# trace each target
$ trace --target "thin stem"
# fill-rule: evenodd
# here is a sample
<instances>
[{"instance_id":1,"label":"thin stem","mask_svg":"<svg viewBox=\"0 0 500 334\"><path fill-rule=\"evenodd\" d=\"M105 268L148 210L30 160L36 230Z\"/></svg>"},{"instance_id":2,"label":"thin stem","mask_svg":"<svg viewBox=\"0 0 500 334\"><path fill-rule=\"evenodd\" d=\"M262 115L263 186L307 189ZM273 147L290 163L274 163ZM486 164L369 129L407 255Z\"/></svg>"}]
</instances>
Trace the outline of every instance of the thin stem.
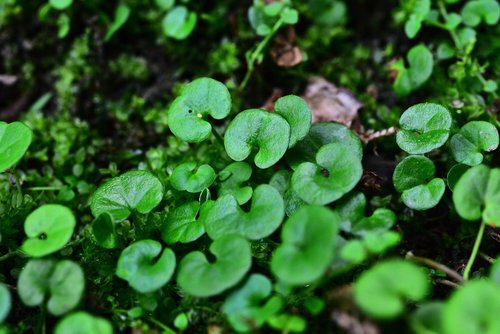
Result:
<instances>
[{"instance_id":1,"label":"thin stem","mask_svg":"<svg viewBox=\"0 0 500 334\"><path fill-rule=\"evenodd\" d=\"M411 252L408 252L406 256L406 257L415 262L417 262L423 264L427 266L443 272L447 274L448 276L461 283L464 281L464 278L459 274L455 271L444 265L433 260L426 258L413 255Z\"/></svg>"},{"instance_id":2,"label":"thin stem","mask_svg":"<svg viewBox=\"0 0 500 334\"><path fill-rule=\"evenodd\" d=\"M469 278L472 267L479 250L480 245L483 238L485 228L485 224L486 225L484 221L482 221L478 232L476 238L471 254L464 271L463 278L466 280L470 279Z\"/></svg>"},{"instance_id":3,"label":"thin stem","mask_svg":"<svg viewBox=\"0 0 500 334\"><path fill-rule=\"evenodd\" d=\"M0 257L0 262L4 261L18 254L17 250L13 251L11 251Z\"/></svg>"},{"instance_id":4,"label":"thin stem","mask_svg":"<svg viewBox=\"0 0 500 334\"><path fill-rule=\"evenodd\" d=\"M441 284L455 288L458 288L460 285L451 281L444 279L436 279L435 282Z\"/></svg>"},{"instance_id":5,"label":"thin stem","mask_svg":"<svg viewBox=\"0 0 500 334\"><path fill-rule=\"evenodd\" d=\"M214 136L221 146L224 148L224 142L223 138L220 134L215 128L216 127L212 126L212 132Z\"/></svg>"},{"instance_id":6,"label":"thin stem","mask_svg":"<svg viewBox=\"0 0 500 334\"><path fill-rule=\"evenodd\" d=\"M492 264L495 262L495 259L486 254L482 252L480 252L478 253L480 257L484 259L486 261Z\"/></svg>"},{"instance_id":7,"label":"thin stem","mask_svg":"<svg viewBox=\"0 0 500 334\"><path fill-rule=\"evenodd\" d=\"M457 49L462 50L460 42L455 30L453 29L447 29L449 28L445 26L447 25L443 25L443 28L447 30L450 34ZM439 10L441 14L445 20L446 21L448 17L448 13L444 4L443 1L438 1L438 4Z\"/></svg>"},{"instance_id":8,"label":"thin stem","mask_svg":"<svg viewBox=\"0 0 500 334\"><path fill-rule=\"evenodd\" d=\"M64 187L56 186L39 186L37 187L31 187L27 188L27 190L36 191L55 191L60 190Z\"/></svg>"},{"instance_id":9,"label":"thin stem","mask_svg":"<svg viewBox=\"0 0 500 334\"><path fill-rule=\"evenodd\" d=\"M152 317L148 317L149 322L150 321L159 327L163 330L165 334L175 334L175 331L170 328L158 320Z\"/></svg>"}]
</instances>

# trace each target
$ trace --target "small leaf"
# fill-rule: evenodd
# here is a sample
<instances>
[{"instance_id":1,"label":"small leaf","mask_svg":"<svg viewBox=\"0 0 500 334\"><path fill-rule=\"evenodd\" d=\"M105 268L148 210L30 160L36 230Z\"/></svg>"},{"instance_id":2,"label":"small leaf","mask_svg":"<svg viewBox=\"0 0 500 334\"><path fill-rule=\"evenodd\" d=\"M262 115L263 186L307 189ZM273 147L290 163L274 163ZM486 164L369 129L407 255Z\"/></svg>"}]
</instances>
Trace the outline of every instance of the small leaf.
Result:
<instances>
[{"instance_id":1,"label":"small leaf","mask_svg":"<svg viewBox=\"0 0 500 334\"><path fill-rule=\"evenodd\" d=\"M22 250L31 257L42 257L55 252L64 247L71 238L76 224L75 218L70 209L64 206L56 204L46 204L33 211L27 218L24 225L24 229L28 239L22 244Z\"/></svg>"},{"instance_id":2,"label":"small leaf","mask_svg":"<svg viewBox=\"0 0 500 334\"><path fill-rule=\"evenodd\" d=\"M91 211L96 218L103 212L107 212L113 217L114 221L119 222L128 218L133 210L143 214L147 213L154 209L161 201L163 197L163 186L157 178L148 172L144 171L129 171L117 177L112 178L98 188L92 196L91 205Z\"/></svg>"},{"instance_id":3,"label":"small leaf","mask_svg":"<svg viewBox=\"0 0 500 334\"><path fill-rule=\"evenodd\" d=\"M210 116L215 119L223 119L228 115L231 109L231 96L226 86L220 82L210 78L199 78L186 85L182 91L182 94L174 100L168 111L168 120L170 129L175 136L185 141L195 143L201 142L210 136L212 128L210 124L205 120Z\"/></svg>"},{"instance_id":4,"label":"small leaf","mask_svg":"<svg viewBox=\"0 0 500 334\"><path fill-rule=\"evenodd\" d=\"M162 237L165 242L169 244L173 244L177 242L188 243L196 240L203 235L205 231L203 223L201 219L197 220L197 216L200 209L200 205L198 201L193 201L184 204L174 209L168 213L162 227Z\"/></svg>"},{"instance_id":5,"label":"small leaf","mask_svg":"<svg viewBox=\"0 0 500 334\"><path fill-rule=\"evenodd\" d=\"M54 334L113 334L113 330L110 322L103 318L95 317L83 311L79 311L68 315L58 322L55 328Z\"/></svg>"},{"instance_id":6,"label":"small leaf","mask_svg":"<svg viewBox=\"0 0 500 334\"><path fill-rule=\"evenodd\" d=\"M0 154L1 158L0 163L0 173L11 167L19 161L25 153L29 146L32 140L32 132L30 128L21 122L6 123L0 121Z\"/></svg>"},{"instance_id":7,"label":"small leaf","mask_svg":"<svg viewBox=\"0 0 500 334\"><path fill-rule=\"evenodd\" d=\"M285 24L293 25L297 23L298 23L299 18L298 11L294 9L290 8L284 8L280 14L280 15L282 19Z\"/></svg>"},{"instance_id":8,"label":"small leaf","mask_svg":"<svg viewBox=\"0 0 500 334\"><path fill-rule=\"evenodd\" d=\"M270 327L279 330L283 333L289 333L293 332L297 333L301 333L305 331L307 327L306 321L301 317L296 315L286 314L280 314L271 318L268 322Z\"/></svg>"},{"instance_id":9,"label":"small leaf","mask_svg":"<svg viewBox=\"0 0 500 334\"><path fill-rule=\"evenodd\" d=\"M195 12L191 12L184 6L176 6L171 9L165 16L162 22L163 31L166 36L171 37L177 40L182 40L187 38L193 31L196 26L197 22L197 15Z\"/></svg>"},{"instance_id":10,"label":"small leaf","mask_svg":"<svg viewBox=\"0 0 500 334\"><path fill-rule=\"evenodd\" d=\"M295 95L289 95L279 98L274 105L274 112L282 116L287 121L290 126L290 136L289 147L293 146L307 135L310 129L312 116L311 112L305 100Z\"/></svg>"},{"instance_id":11,"label":"small leaf","mask_svg":"<svg viewBox=\"0 0 500 334\"><path fill-rule=\"evenodd\" d=\"M242 161L250 155L253 149L258 147L258 151L254 159L255 164L262 169L270 167L279 161L285 153L288 147L290 139L290 127L288 123L284 118L277 114L258 109L248 109L238 114L229 125L224 138L224 143L226 151L230 158L236 161Z\"/></svg>"},{"instance_id":12,"label":"small leaf","mask_svg":"<svg viewBox=\"0 0 500 334\"><path fill-rule=\"evenodd\" d=\"M244 162L235 162L230 164L219 173L220 185L219 184L218 196L221 197L225 195L232 195L237 201L241 205L245 204L252 197L253 189L249 186L241 186L244 182L249 180L252 174L252 169L250 165Z\"/></svg>"},{"instance_id":13,"label":"small leaf","mask_svg":"<svg viewBox=\"0 0 500 334\"><path fill-rule=\"evenodd\" d=\"M448 188L449 187L451 191L453 191L456 184L461 177L461 176L471 167L464 164L456 164L458 165L454 165L448 172L447 177Z\"/></svg>"},{"instance_id":14,"label":"small leaf","mask_svg":"<svg viewBox=\"0 0 500 334\"><path fill-rule=\"evenodd\" d=\"M396 140L399 147L403 150L411 154L423 154L431 151L444 145L448 138L452 120L451 116L447 109L440 105L432 103L421 103L413 106L407 109L402 115L400 119L400 130L397 134Z\"/></svg>"},{"instance_id":15,"label":"small leaf","mask_svg":"<svg viewBox=\"0 0 500 334\"><path fill-rule=\"evenodd\" d=\"M167 10L171 8L175 4L175 0L155 0L156 5L162 9L163 10Z\"/></svg>"},{"instance_id":16,"label":"small leaf","mask_svg":"<svg viewBox=\"0 0 500 334\"><path fill-rule=\"evenodd\" d=\"M63 10L69 8L72 4L73 0L49 0L50 5L54 8L58 10Z\"/></svg>"},{"instance_id":17,"label":"small leaf","mask_svg":"<svg viewBox=\"0 0 500 334\"><path fill-rule=\"evenodd\" d=\"M92 230L93 234L96 239L97 243L102 247L109 249L115 248L117 243L117 237L115 229L115 224L111 215L107 212L103 212L93 221L92 226Z\"/></svg>"},{"instance_id":18,"label":"small leaf","mask_svg":"<svg viewBox=\"0 0 500 334\"><path fill-rule=\"evenodd\" d=\"M478 25L483 21L489 25L494 25L498 23L500 19L500 5L497 1L493 0L476 0L472 1L468 1L462 9L461 15L465 24L469 26L474 27Z\"/></svg>"},{"instance_id":19,"label":"small leaf","mask_svg":"<svg viewBox=\"0 0 500 334\"><path fill-rule=\"evenodd\" d=\"M187 191L191 193L198 193L212 185L216 177L215 172L211 166L204 164L198 167L195 162L187 162L179 165L174 169L170 178L170 183L176 190L183 191Z\"/></svg>"},{"instance_id":20,"label":"small leaf","mask_svg":"<svg viewBox=\"0 0 500 334\"><path fill-rule=\"evenodd\" d=\"M294 172L291 180L293 189L300 198L306 202L312 204L327 204L336 200L354 188L362 176L362 165L357 154L352 152L349 146L331 143L324 146L320 149L316 155L316 164L308 162L301 163Z\"/></svg>"},{"instance_id":21,"label":"small leaf","mask_svg":"<svg viewBox=\"0 0 500 334\"><path fill-rule=\"evenodd\" d=\"M354 287L354 297L357 304L364 312L373 317L381 319L390 319L396 317L404 311L406 300L413 301L418 301L424 298L427 294L429 290L429 285L425 272L419 267L412 263L399 260L388 260L377 264L361 275L356 281Z\"/></svg>"},{"instance_id":22,"label":"small leaf","mask_svg":"<svg viewBox=\"0 0 500 334\"><path fill-rule=\"evenodd\" d=\"M169 282L174 272L176 261L175 255L173 251L167 248L162 251L162 246L158 241L152 240L142 240L133 243L123 250L119 258L116 271L117 276L127 281L132 288L142 293L148 293L157 290Z\"/></svg>"},{"instance_id":23,"label":"small leaf","mask_svg":"<svg viewBox=\"0 0 500 334\"><path fill-rule=\"evenodd\" d=\"M11 295L8 289L5 285L0 283L0 325L6 319L9 314L11 307L12 300Z\"/></svg>"},{"instance_id":24,"label":"small leaf","mask_svg":"<svg viewBox=\"0 0 500 334\"><path fill-rule=\"evenodd\" d=\"M451 149L454 157L457 162L471 166L479 165L483 160L483 156L482 151L491 152L498 148L499 142L499 135L498 131L493 124L483 121L471 121L464 125L457 134L454 135L451 139Z\"/></svg>"},{"instance_id":25,"label":"small leaf","mask_svg":"<svg viewBox=\"0 0 500 334\"><path fill-rule=\"evenodd\" d=\"M402 58L392 65L391 69L398 73L393 85L395 91L398 96L403 97L414 91L424 84L430 77L432 73L434 63L432 54L425 45L418 45L410 49L407 56L409 67L406 67Z\"/></svg>"},{"instance_id":26,"label":"small leaf","mask_svg":"<svg viewBox=\"0 0 500 334\"><path fill-rule=\"evenodd\" d=\"M337 236L339 223L339 219L338 215L325 207L308 205L300 208L291 215L283 226L281 235L282 243L275 251L271 260L271 271L282 281L290 285L302 285L309 284L320 278L330 264L333 257Z\"/></svg>"},{"instance_id":27,"label":"small leaf","mask_svg":"<svg viewBox=\"0 0 500 334\"><path fill-rule=\"evenodd\" d=\"M249 243L242 237L235 235L227 235L218 239L212 243L209 250L217 258L213 264L209 262L204 254L199 251L192 252L185 256L180 262L178 271L177 282L182 289L187 293L196 297L207 297L216 295L226 290L235 285L243 278L250 268L251 264L251 251Z\"/></svg>"},{"instance_id":28,"label":"small leaf","mask_svg":"<svg viewBox=\"0 0 500 334\"><path fill-rule=\"evenodd\" d=\"M108 29L105 36L105 41L109 41L116 32L125 24L128 19L130 15L130 9L127 5L123 4L119 4L116 8L115 12L115 16L113 21L111 25Z\"/></svg>"},{"instance_id":29,"label":"small leaf","mask_svg":"<svg viewBox=\"0 0 500 334\"><path fill-rule=\"evenodd\" d=\"M285 203L285 212L288 217L296 210L300 207L306 204L296 193L291 186L291 182L292 174L289 170L280 170L274 174L269 182L270 185L276 188L281 195Z\"/></svg>"},{"instance_id":30,"label":"small leaf","mask_svg":"<svg viewBox=\"0 0 500 334\"><path fill-rule=\"evenodd\" d=\"M244 212L239 206L235 198L231 195L227 195L218 198L216 202L203 209L204 222L207 233L214 240L228 234L238 234L252 240L256 240L261 239L270 235L279 227L284 217L284 203L282 198L278 191L270 185L262 184L255 189L252 199L251 207L248 212Z\"/></svg>"}]
</instances>

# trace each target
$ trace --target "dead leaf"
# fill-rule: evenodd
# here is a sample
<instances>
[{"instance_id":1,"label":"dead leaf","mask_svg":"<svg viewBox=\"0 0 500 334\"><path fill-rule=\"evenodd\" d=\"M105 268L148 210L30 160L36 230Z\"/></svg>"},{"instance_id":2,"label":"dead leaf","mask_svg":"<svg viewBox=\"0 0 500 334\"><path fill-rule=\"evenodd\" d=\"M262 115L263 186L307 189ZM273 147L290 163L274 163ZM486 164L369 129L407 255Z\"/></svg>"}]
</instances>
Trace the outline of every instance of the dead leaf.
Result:
<instances>
[{"instance_id":1,"label":"dead leaf","mask_svg":"<svg viewBox=\"0 0 500 334\"><path fill-rule=\"evenodd\" d=\"M277 65L283 67L292 67L302 62L303 58L302 53L300 49L296 44L296 37L295 30L293 26L287 26L287 28L282 30L278 32L274 39L274 44L270 51L272 58Z\"/></svg>"},{"instance_id":2,"label":"dead leaf","mask_svg":"<svg viewBox=\"0 0 500 334\"><path fill-rule=\"evenodd\" d=\"M0 83L4 85L8 86L12 85L17 82L18 78L17 76L11 75L4 75L0 74Z\"/></svg>"},{"instance_id":3,"label":"dead leaf","mask_svg":"<svg viewBox=\"0 0 500 334\"><path fill-rule=\"evenodd\" d=\"M279 88L274 88L272 93L261 108L261 109L265 110L269 112L274 112L274 104L276 101L278 99L283 96L283 90Z\"/></svg>"}]
</instances>

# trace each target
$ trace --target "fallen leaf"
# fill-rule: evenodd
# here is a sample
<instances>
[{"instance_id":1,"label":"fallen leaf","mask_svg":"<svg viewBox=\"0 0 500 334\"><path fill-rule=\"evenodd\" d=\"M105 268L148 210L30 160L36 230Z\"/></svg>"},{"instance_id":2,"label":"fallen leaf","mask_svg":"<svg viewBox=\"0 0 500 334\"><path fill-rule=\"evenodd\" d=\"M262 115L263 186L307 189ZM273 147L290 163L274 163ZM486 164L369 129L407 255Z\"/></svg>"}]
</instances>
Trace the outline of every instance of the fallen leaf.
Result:
<instances>
[{"instance_id":1,"label":"fallen leaf","mask_svg":"<svg viewBox=\"0 0 500 334\"><path fill-rule=\"evenodd\" d=\"M283 67L292 67L302 62L303 58L302 53L300 49L296 44L296 37L295 30L293 26L288 26L287 28L282 30L278 32L274 39L274 44L270 51L272 58L277 65Z\"/></svg>"}]
</instances>

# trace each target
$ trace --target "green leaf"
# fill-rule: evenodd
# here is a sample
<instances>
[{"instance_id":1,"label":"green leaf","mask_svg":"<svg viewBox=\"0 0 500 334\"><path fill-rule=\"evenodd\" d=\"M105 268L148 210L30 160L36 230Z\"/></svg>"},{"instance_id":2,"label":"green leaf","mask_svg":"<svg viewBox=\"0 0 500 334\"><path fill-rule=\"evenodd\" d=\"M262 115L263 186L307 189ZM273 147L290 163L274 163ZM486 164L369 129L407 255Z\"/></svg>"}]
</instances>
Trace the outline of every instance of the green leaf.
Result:
<instances>
[{"instance_id":1,"label":"green leaf","mask_svg":"<svg viewBox=\"0 0 500 334\"><path fill-rule=\"evenodd\" d=\"M289 332L301 333L305 331L307 327L306 321L301 317L296 315L286 314L281 314L271 318L268 322L270 327L279 330L283 333L291 333Z\"/></svg>"},{"instance_id":2,"label":"green leaf","mask_svg":"<svg viewBox=\"0 0 500 334\"><path fill-rule=\"evenodd\" d=\"M104 39L106 42L110 40L115 33L125 24L128 19L130 15L130 9L127 5L123 4L119 4L116 8L115 12L115 16L113 21L107 31Z\"/></svg>"},{"instance_id":3,"label":"green leaf","mask_svg":"<svg viewBox=\"0 0 500 334\"><path fill-rule=\"evenodd\" d=\"M83 311L72 313L66 316L61 320L58 323L55 328L54 334L113 334L113 329L110 322L105 319L93 316Z\"/></svg>"},{"instance_id":4,"label":"green leaf","mask_svg":"<svg viewBox=\"0 0 500 334\"><path fill-rule=\"evenodd\" d=\"M74 308L79 302L83 293L85 281L83 272L79 265L69 260L64 260L57 262L53 260L42 259L28 260L28 262L21 272L17 283L18 292L22 302L27 306L36 306L42 304L47 294L50 295L47 305L49 312L57 316L64 314Z\"/></svg>"},{"instance_id":5,"label":"green leaf","mask_svg":"<svg viewBox=\"0 0 500 334\"><path fill-rule=\"evenodd\" d=\"M162 246L158 241L152 240L141 240L133 243L123 250L119 258L116 271L117 276L127 281L132 288L142 293L148 293L157 290L169 282L174 272L176 264L176 260L174 252L166 247L162 252Z\"/></svg>"},{"instance_id":6,"label":"green leaf","mask_svg":"<svg viewBox=\"0 0 500 334\"><path fill-rule=\"evenodd\" d=\"M64 206L56 204L46 204L38 208L29 215L24 224L24 229L28 239L22 244L22 250L31 257L42 257L55 252L64 247L71 238L76 224L75 218L70 209Z\"/></svg>"},{"instance_id":7,"label":"green leaf","mask_svg":"<svg viewBox=\"0 0 500 334\"><path fill-rule=\"evenodd\" d=\"M280 14L281 18L285 24L293 25L297 23L298 23L299 17L298 11L294 9L290 8L284 8L281 12Z\"/></svg>"},{"instance_id":8,"label":"green leaf","mask_svg":"<svg viewBox=\"0 0 500 334\"><path fill-rule=\"evenodd\" d=\"M247 158L251 154L253 149L258 147L258 151L254 159L256 166L263 169L270 167L279 161L285 153L289 145L290 137L290 127L287 121L281 116L277 114L258 109L248 109L238 114L228 126L224 139L224 143L226 151L230 158L236 161L241 161Z\"/></svg>"},{"instance_id":9,"label":"green leaf","mask_svg":"<svg viewBox=\"0 0 500 334\"><path fill-rule=\"evenodd\" d=\"M175 136L187 142L197 143L205 140L210 136L212 128L210 124L206 121L209 115L215 119L223 119L228 115L231 109L231 96L226 86L220 82L210 78L199 78L186 85L182 91L182 94L174 100L168 111L168 122L170 129Z\"/></svg>"},{"instance_id":10,"label":"green leaf","mask_svg":"<svg viewBox=\"0 0 500 334\"><path fill-rule=\"evenodd\" d=\"M271 259L271 271L282 281L290 285L302 285L309 284L320 278L324 273L332 261L340 222L338 215L325 207L309 205L300 208L291 215L283 226L281 236L282 242L275 251Z\"/></svg>"},{"instance_id":11,"label":"green leaf","mask_svg":"<svg viewBox=\"0 0 500 334\"><path fill-rule=\"evenodd\" d=\"M184 6L176 6L171 9L165 16L162 22L163 31L166 36L173 38L177 40L182 40L187 38L193 31L196 26L197 22L197 15L195 12L191 12Z\"/></svg>"},{"instance_id":12,"label":"green leaf","mask_svg":"<svg viewBox=\"0 0 500 334\"><path fill-rule=\"evenodd\" d=\"M0 283L0 325L6 319L9 314L11 307L12 300L11 295L8 289L5 285Z\"/></svg>"},{"instance_id":13,"label":"green leaf","mask_svg":"<svg viewBox=\"0 0 500 334\"><path fill-rule=\"evenodd\" d=\"M432 301L419 306L411 316L411 325L416 333L429 334L437 334L444 333L442 322L444 306L443 302Z\"/></svg>"},{"instance_id":14,"label":"green leaf","mask_svg":"<svg viewBox=\"0 0 500 334\"><path fill-rule=\"evenodd\" d=\"M323 146L316 155L316 163L306 162L300 164L294 172L291 181L293 189L300 198L306 202L312 204L327 204L336 200L354 188L362 176L362 166L358 156L351 150L349 146L334 143Z\"/></svg>"},{"instance_id":15,"label":"green leaf","mask_svg":"<svg viewBox=\"0 0 500 334\"><path fill-rule=\"evenodd\" d=\"M175 3L175 0L155 0L156 5L162 9L163 10L167 10L171 8Z\"/></svg>"},{"instance_id":16,"label":"green leaf","mask_svg":"<svg viewBox=\"0 0 500 334\"><path fill-rule=\"evenodd\" d=\"M498 131L494 125L488 122L482 121L471 121L464 125L457 134L452 137L450 143L453 156L457 162L471 166L479 165L483 160L483 154L480 152L491 152L497 149L499 144L499 135Z\"/></svg>"},{"instance_id":17,"label":"green leaf","mask_svg":"<svg viewBox=\"0 0 500 334\"><path fill-rule=\"evenodd\" d=\"M225 195L233 195L239 204L242 205L249 201L252 196L253 190L250 186L242 186L243 183L249 180L252 174L252 169L250 165L244 162L234 162L225 167L219 174L220 183L219 184L218 196L221 197Z\"/></svg>"},{"instance_id":18,"label":"green leaf","mask_svg":"<svg viewBox=\"0 0 500 334\"><path fill-rule=\"evenodd\" d=\"M127 219L134 210L142 214L148 213L156 207L161 201L163 197L163 186L157 178L148 172L144 171L129 171L117 177L112 178L98 188L94 193L91 200L91 211L96 218L103 212L107 212L112 216L114 221L119 222Z\"/></svg>"},{"instance_id":19,"label":"green leaf","mask_svg":"<svg viewBox=\"0 0 500 334\"><path fill-rule=\"evenodd\" d=\"M411 39L415 37L421 29L422 23L425 19L429 13L431 8L431 4L430 0L417 0L412 2L413 5L411 9L411 13L408 19L405 24L405 32L407 36Z\"/></svg>"},{"instance_id":20,"label":"green leaf","mask_svg":"<svg viewBox=\"0 0 500 334\"><path fill-rule=\"evenodd\" d=\"M252 240L256 240L261 239L270 235L279 227L284 217L284 203L282 198L278 191L270 185L262 184L257 187L253 194L250 211L246 212L239 207L235 198L231 195L227 195L220 197L212 204L203 209L204 222L207 233L214 240L229 234L238 234Z\"/></svg>"},{"instance_id":21,"label":"green leaf","mask_svg":"<svg viewBox=\"0 0 500 334\"><path fill-rule=\"evenodd\" d=\"M216 176L215 172L212 167L207 164L204 164L198 167L195 162L187 162L179 165L174 169L170 178L170 183L176 190L183 191L187 191L191 193L198 193L212 185L215 180Z\"/></svg>"},{"instance_id":22,"label":"green leaf","mask_svg":"<svg viewBox=\"0 0 500 334\"><path fill-rule=\"evenodd\" d=\"M448 172L447 177L448 188L449 187L451 191L453 191L456 184L461 177L470 167L466 165L462 164L456 164L458 165L454 165Z\"/></svg>"},{"instance_id":23,"label":"green leaf","mask_svg":"<svg viewBox=\"0 0 500 334\"><path fill-rule=\"evenodd\" d=\"M427 294L429 290L429 284L425 272L419 267L412 263L399 260L388 260L379 263L362 274L356 281L354 287L354 298L359 307L367 314L375 318L384 319L388 319L395 318L404 311L405 305L407 300L416 302L422 300Z\"/></svg>"},{"instance_id":24,"label":"green leaf","mask_svg":"<svg viewBox=\"0 0 500 334\"><path fill-rule=\"evenodd\" d=\"M469 169L464 173L455 186L453 194L453 201L455 208L460 216L466 220L475 221L482 218L485 223L496 227L500 226L500 168L491 169L484 165L479 165Z\"/></svg>"},{"instance_id":25,"label":"green leaf","mask_svg":"<svg viewBox=\"0 0 500 334\"><path fill-rule=\"evenodd\" d=\"M72 5L73 1L74 0L49 0L49 4L54 8L58 10L63 10L68 8Z\"/></svg>"},{"instance_id":26,"label":"green leaf","mask_svg":"<svg viewBox=\"0 0 500 334\"><path fill-rule=\"evenodd\" d=\"M68 15L64 14L60 14L57 20L58 30L58 38L62 39L67 36L70 30L70 19Z\"/></svg>"},{"instance_id":27,"label":"green leaf","mask_svg":"<svg viewBox=\"0 0 500 334\"><path fill-rule=\"evenodd\" d=\"M393 175L393 182L395 187L398 192L402 193L402 200L407 206L415 210L427 210L437 205L443 196L445 189L445 185L443 180L439 178L434 178L435 170L435 166L431 160L423 156L408 156L397 165Z\"/></svg>"},{"instance_id":28,"label":"green leaf","mask_svg":"<svg viewBox=\"0 0 500 334\"><path fill-rule=\"evenodd\" d=\"M422 154L427 153L444 145L448 138L452 120L451 116L447 109L440 105L432 103L417 104L407 109L400 118L400 130L397 134L396 140L399 147L403 150L411 154Z\"/></svg>"},{"instance_id":29,"label":"green leaf","mask_svg":"<svg viewBox=\"0 0 500 334\"><path fill-rule=\"evenodd\" d=\"M398 73L393 85L395 91L398 96L403 97L414 91L424 84L430 77L432 73L434 63L432 54L425 45L418 45L410 49L407 56L409 67L406 67L404 61L401 59L392 65L391 69Z\"/></svg>"},{"instance_id":30,"label":"green leaf","mask_svg":"<svg viewBox=\"0 0 500 334\"><path fill-rule=\"evenodd\" d=\"M274 105L274 112L282 116L287 121L290 126L290 136L289 147L293 146L307 135L311 126L312 114L305 100L295 95L290 95L279 98Z\"/></svg>"},{"instance_id":31,"label":"green leaf","mask_svg":"<svg viewBox=\"0 0 500 334\"><path fill-rule=\"evenodd\" d=\"M100 246L105 248L110 249L116 248L117 242L117 235L115 229L115 224L111 215L107 212L103 212L93 221L92 226L92 232L97 242Z\"/></svg>"},{"instance_id":32,"label":"green leaf","mask_svg":"<svg viewBox=\"0 0 500 334\"><path fill-rule=\"evenodd\" d=\"M205 231L202 219L197 219L197 216L200 209L200 204L196 200L191 202L188 202L174 209L168 213L162 227L162 239L168 244L173 244L177 242L188 243L196 240L203 235Z\"/></svg>"},{"instance_id":33,"label":"green leaf","mask_svg":"<svg viewBox=\"0 0 500 334\"><path fill-rule=\"evenodd\" d=\"M216 258L214 263L209 262L204 254L199 251L192 252L185 256L180 262L178 271L177 282L182 289L190 295L197 297L207 297L219 294L235 285L243 278L250 268L251 264L251 251L249 243L242 237L235 235L226 235L212 242L209 250Z\"/></svg>"},{"instance_id":34,"label":"green leaf","mask_svg":"<svg viewBox=\"0 0 500 334\"><path fill-rule=\"evenodd\" d=\"M292 171L287 170L280 170L274 174L269 182L269 184L278 190L282 197L285 203L285 212L288 217L296 210L300 207L306 204L296 193L291 186Z\"/></svg>"},{"instance_id":35,"label":"green leaf","mask_svg":"<svg viewBox=\"0 0 500 334\"><path fill-rule=\"evenodd\" d=\"M0 121L0 156L2 157L0 161L0 173L11 167L19 161L25 153L29 146L32 140L32 132L30 128L21 122L6 123Z\"/></svg>"},{"instance_id":36,"label":"green leaf","mask_svg":"<svg viewBox=\"0 0 500 334\"><path fill-rule=\"evenodd\" d=\"M468 1L462 9L461 15L465 24L472 27L478 26L482 21L489 25L495 25L499 22L500 18L500 5L497 1L493 0L475 0L473 1Z\"/></svg>"},{"instance_id":37,"label":"green leaf","mask_svg":"<svg viewBox=\"0 0 500 334\"><path fill-rule=\"evenodd\" d=\"M443 326L445 334L460 334L481 333L492 334L500 332L500 319L498 316L500 308L500 290L498 284L485 279L472 281L454 291L450 298L445 305L443 315Z\"/></svg>"}]
</instances>

